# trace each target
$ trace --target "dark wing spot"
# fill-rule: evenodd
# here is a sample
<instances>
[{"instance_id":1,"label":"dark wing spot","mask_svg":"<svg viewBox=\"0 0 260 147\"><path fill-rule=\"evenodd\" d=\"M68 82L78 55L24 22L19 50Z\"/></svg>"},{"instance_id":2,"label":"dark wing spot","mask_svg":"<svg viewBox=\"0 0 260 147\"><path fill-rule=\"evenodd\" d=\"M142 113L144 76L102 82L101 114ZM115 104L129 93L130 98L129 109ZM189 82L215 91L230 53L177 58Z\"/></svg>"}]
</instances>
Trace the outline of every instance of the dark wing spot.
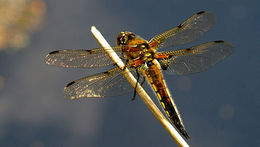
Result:
<instances>
[{"instance_id":1,"label":"dark wing spot","mask_svg":"<svg viewBox=\"0 0 260 147\"><path fill-rule=\"evenodd\" d=\"M65 86L68 87L75 83L75 81L73 81L69 83Z\"/></svg>"},{"instance_id":2,"label":"dark wing spot","mask_svg":"<svg viewBox=\"0 0 260 147\"><path fill-rule=\"evenodd\" d=\"M106 71L102 73L106 74L110 74L110 72Z\"/></svg>"},{"instance_id":3,"label":"dark wing spot","mask_svg":"<svg viewBox=\"0 0 260 147\"><path fill-rule=\"evenodd\" d=\"M84 50L90 54L94 53L93 52L93 50Z\"/></svg>"},{"instance_id":4,"label":"dark wing spot","mask_svg":"<svg viewBox=\"0 0 260 147\"><path fill-rule=\"evenodd\" d=\"M225 41L221 40L218 40L213 42L217 43L223 43Z\"/></svg>"},{"instance_id":5,"label":"dark wing spot","mask_svg":"<svg viewBox=\"0 0 260 147\"><path fill-rule=\"evenodd\" d=\"M197 15L201 15L201 14L205 13L205 11L201 11L197 13Z\"/></svg>"},{"instance_id":6,"label":"dark wing spot","mask_svg":"<svg viewBox=\"0 0 260 147\"><path fill-rule=\"evenodd\" d=\"M168 59L165 59L159 60L160 65L163 70L167 70L169 67L170 63L169 59L172 57L168 57Z\"/></svg>"},{"instance_id":7,"label":"dark wing spot","mask_svg":"<svg viewBox=\"0 0 260 147\"><path fill-rule=\"evenodd\" d=\"M181 28L182 28L182 24L180 24L176 27Z\"/></svg>"},{"instance_id":8,"label":"dark wing spot","mask_svg":"<svg viewBox=\"0 0 260 147\"><path fill-rule=\"evenodd\" d=\"M161 64L161 68L164 70L167 70L169 66L165 65L166 64Z\"/></svg>"},{"instance_id":9,"label":"dark wing spot","mask_svg":"<svg viewBox=\"0 0 260 147\"><path fill-rule=\"evenodd\" d=\"M191 48L187 48L186 51L191 51L192 49Z\"/></svg>"},{"instance_id":10,"label":"dark wing spot","mask_svg":"<svg viewBox=\"0 0 260 147\"><path fill-rule=\"evenodd\" d=\"M52 52L48 53L50 54L55 54L59 52L60 51L54 51Z\"/></svg>"}]
</instances>

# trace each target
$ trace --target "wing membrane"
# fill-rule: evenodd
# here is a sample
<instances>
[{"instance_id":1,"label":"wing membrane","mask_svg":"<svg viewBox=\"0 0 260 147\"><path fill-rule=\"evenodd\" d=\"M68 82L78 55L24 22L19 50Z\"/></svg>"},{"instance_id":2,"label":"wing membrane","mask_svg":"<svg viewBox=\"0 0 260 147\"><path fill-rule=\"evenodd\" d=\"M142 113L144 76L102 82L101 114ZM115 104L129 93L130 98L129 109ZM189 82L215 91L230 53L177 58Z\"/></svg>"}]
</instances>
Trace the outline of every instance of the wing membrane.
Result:
<instances>
[{"instance_id":1,"label":"wing membrane","mask_svg":"<svg viewBox=\"0 0 260 147\"><path fill-rule=\"evenodd\" d=\"M210 68L227 57L232 54L234 49L230 43L222 41L213 41L215 42L210 42L196 46L186 49L177 50L168 52L164 52L169 55L169 59L164 59L159 61L160 63L165 65L165 63L169 64L168 68L167 73L171 74L182 75L204 71Z\"/></svg>"},{"instance_id":2,"label":"wing membrane","mask_svg":"<svg viewBox=\"0 0 260 147\"><path fill-rule=\"evenodd\" d=\"M106 72L97 74L83 78L74 81L68 84L64 89L64 96L70 99L87 98L96 98L113 96L125 94L130 92L134 92L134 90L121 73L121 72L119 68L114 68ZM130 70L134 76L136 76L136 72L132 72L135 70L131 69L133 70ZM140 82L144 79L141 77Z\"/></svg>"},{"instance_id":3,"label":"wing membrane","mask_svg":"<svg viewBox=\"0 0 260 147\"><path fill-rule=\"evenodd\" d=\"M54 51L46 55L45 60L46 64L51 65L63 67L68 68L88 68L101 67L106 66L114 64L105 52L103 48L98 48L100 49L86 50L80 49L66 50L62 50ZM115 52L119 52L121 51L120 47L113 47L113 49ZM122 54L118 54L119 56Z\"/></svg>"},{"instance_id":4,"label":"wing membrane","mask_svg":"<svg viewBox=\"0 0 260 147\"><path fill-rule=\"evenodd\" d=\"M201 11L192 16L178 26L167 31L152 38L150 42L150 46L158 49L165 48L172 46L174 46L186 44L199 39L200 38L212 27L215 22L215 14L211 12L207 11Z\"/></svg>"}]
</instances>

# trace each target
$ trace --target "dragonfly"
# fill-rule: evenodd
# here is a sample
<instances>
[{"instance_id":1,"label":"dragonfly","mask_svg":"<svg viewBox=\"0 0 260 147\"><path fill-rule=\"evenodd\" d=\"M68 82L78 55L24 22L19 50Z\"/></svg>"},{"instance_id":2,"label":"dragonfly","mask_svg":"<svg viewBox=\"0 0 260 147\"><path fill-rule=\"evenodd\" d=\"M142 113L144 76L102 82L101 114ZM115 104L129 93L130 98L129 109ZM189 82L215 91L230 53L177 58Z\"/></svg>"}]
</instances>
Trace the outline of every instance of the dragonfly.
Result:
<instances>
[{"instance_id":1,"label":"dragonfly","mask_svg":"<svg viewBox=\"0 0 260 147\"><path fill-rule=\"evenodd\" d=\"M187 19L182 23L177 26L154 37L149 41L146 40L132 32L125 31L120 33L116 39L117 46L111 47L125 63L125 67L129 68L130 72L140 81L145 80L152 89L157 97L165 113L177 129L186 139L190 138L185 128L179 112L167 86L163 76L163 72L173 75L185 75L204 71L212 67L232 54L234 49L231 43L221 40L213 41L188 48L182 49L176 49L168 51L160 52L157 50L164 49L172 49L173 47L190 43L199 39L212 27L215 22L216 17L215 14L209 11L200 11ZM125 94L133 91L133 89L121 73L122 69L116 66L102 48L92 49L93 50L81 49L72 49L58 50L51 52L45 56L45 60L46 64L67 68L96 68L110 66L114 67L107 71L82 78L69 83L65 87L63 91L64 96L69 99L90 98L95 98L108 97Z\"/></svg>"}]
</instances>

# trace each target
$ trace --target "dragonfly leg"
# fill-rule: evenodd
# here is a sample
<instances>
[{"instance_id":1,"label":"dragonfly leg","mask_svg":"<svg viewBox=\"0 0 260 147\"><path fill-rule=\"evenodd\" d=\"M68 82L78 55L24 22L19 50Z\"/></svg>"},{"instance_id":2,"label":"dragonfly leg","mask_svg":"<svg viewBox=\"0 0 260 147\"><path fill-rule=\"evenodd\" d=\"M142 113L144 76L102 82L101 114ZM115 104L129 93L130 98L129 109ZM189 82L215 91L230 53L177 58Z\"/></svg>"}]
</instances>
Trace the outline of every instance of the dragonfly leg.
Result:
<instances>
[{"instance_id":1,"label":"dragonfly leg","mask_svg":"<svg viewBox=\"0 0 260 147\"><path fill-rule=\"evenodd\" d=\"M136 94L137 93L136 90L139 79L140 79L140 75L137 69L136 68L137 79L136 84L134 90L134 94L132 100L132 101L135 100Z\"/></svg>"},{"instance_id":2,"label":"dragonfly leg","mask_svg":"<svg viewBox=\"0 0 260 147\"><path fill-rule=\"evenodd\" d=\"M141 86L143 86L143 85L146 80L144 76L142 83L141 81Z\"/></svg>"},{"instance_id":3,"label":"dragonfly leg","mask_svg":"<svg viewBox=\"0 0 260 147\"><path fill-rule=\"evenodd\" d=\"M127 58L125 61L125 65L123 69L124 71L126 69L129 62L129 60Z\"/></svg>"}]
</instances>

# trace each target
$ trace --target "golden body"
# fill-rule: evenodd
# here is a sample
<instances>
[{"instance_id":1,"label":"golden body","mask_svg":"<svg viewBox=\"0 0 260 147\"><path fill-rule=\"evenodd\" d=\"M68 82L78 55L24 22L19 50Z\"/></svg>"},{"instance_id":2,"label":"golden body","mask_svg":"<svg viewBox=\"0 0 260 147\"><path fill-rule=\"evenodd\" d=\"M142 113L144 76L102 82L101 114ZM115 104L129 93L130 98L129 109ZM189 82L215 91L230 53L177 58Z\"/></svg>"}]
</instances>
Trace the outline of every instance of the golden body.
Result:
<instances>
[{"instance_id":1,"label":"golden body","mask_svg":"<svg viewBox=\"0 0 260 147\"><path fill-rule=\"evenodd\" d=\"M117 38L117 46L111 48L116 51L120 57L126 59L127 66L135 75L134 71L138 70L147 80L156 94L165 112L175 126L184 137L189 138L181 119L180 115L167 87L163 77L162 70L174 75L184 75L201 72L209 69L232 54L234 49L230 43L221 40L213 41L184 49L179 49L162 52L156 52L161 49L171 48L180 45L184 45L199 39L212 27L215 22L215 14L208 11L200 11L189 18L179 25L153 37L149 42L131 32L121 32ZM114 68L102 73L100 73L82 78L69 83L63 90L64 96L70 99L89 98L97 98L106 97L124 94L132 91L124 77L120 72L121 68L115 67ZM63 50L56 50L46 55L45 60L46 64L68 68L92 68L109 66L114 64L104 51L102 47L98 49L88 50L83 49Z\"/></svg>"},{"instance_id":2,"label":"golden body","mask_svg":"<svg viewBox=\"0 0 260 147\"><path fill-rule=\"evenodd\" d=\"M184 128L180 115L167 87L165 82L163 76L160 64L157 60L158 59L168 58L168 55L166 54L157 53L156 51L147 41L131 32L122 32L118 35L117 40L117 44L121 47L124 54L127 57L128 61L127 66L138 69L146 79L151 86L153 90L157 96L159 101L160 101L162 107L167 115L181 133L187 138L190 138Z\"/></svg>"}]
</instances>

